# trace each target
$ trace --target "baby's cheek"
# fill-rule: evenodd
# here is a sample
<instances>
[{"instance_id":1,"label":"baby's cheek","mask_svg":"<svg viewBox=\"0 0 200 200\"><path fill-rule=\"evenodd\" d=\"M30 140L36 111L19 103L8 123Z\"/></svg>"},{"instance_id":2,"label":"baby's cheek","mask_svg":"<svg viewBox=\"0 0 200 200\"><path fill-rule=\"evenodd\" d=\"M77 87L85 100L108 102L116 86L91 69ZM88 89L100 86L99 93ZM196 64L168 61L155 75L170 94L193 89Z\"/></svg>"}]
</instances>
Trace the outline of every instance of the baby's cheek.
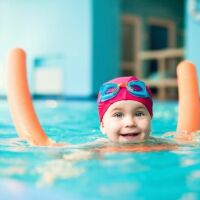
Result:
<instances>
[{"instance_id":1,"label":"baby's cheek","mask_svg":"<svg viewBox=\"0 0 200 200\"><path fill-rule=\"evenodd\" d=\"M149 131L151 128L151 123L150 125L149 121L146 121L144 125L145 129L145 130Z\"/></svg>"},{"instance_id":2,"label":"baby's cheek","mask_svg":"<svg viewBox=\"0 0 200 200\"><path fill-rule=\"evenodd\" d=\"M118 133L119 135L118 130L119 129L115 129L117 128L115 127L110 126L110 137L114 140L116 141L118 138Z\"/></svg>"}]
</instances>

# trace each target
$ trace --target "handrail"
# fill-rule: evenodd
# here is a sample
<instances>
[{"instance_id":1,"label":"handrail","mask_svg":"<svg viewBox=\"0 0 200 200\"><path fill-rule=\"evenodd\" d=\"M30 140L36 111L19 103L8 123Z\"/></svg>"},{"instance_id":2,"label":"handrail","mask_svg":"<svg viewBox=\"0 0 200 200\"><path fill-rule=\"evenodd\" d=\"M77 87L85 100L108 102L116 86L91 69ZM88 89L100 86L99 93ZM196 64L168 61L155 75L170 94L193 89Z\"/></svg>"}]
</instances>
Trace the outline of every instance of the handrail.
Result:
<instances>
[{"instance_id":1,"label":"handrail","mask_svg":"<svg viewBox=\"0 0 200 200\"><path fill-rule=\"evenodd\" d=\"M138 53L138 59L143 60L155 59L168 58L173 58L180 57L184 56L184 49L180 48L181 49L172 49L156 50L146 51L142 51Z\"/></svg>"}]
</instances>

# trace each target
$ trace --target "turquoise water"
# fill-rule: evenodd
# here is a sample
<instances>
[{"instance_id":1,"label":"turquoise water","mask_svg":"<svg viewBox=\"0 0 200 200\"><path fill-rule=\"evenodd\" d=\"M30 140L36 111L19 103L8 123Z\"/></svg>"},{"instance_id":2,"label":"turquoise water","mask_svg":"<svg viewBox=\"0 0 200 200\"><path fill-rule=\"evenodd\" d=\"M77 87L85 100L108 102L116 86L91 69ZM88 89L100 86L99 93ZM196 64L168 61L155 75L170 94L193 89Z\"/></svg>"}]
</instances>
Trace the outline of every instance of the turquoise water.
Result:
<instances>
[{"instance_id":1,"label":"turquoise water","mask_svg":"<svg viewBox=\"0 0 200 200\"><path fill-rule=\"evenodd\" d=\"M101 155L96 154L92 156L90 152L86 152L77 146L73 147L56 148L32 147L22 140L18 138L9 114L6 101L0 101L0 192L1 200L13 199L17 200L34 199L56 199L60 200L69 199L184 199L200 199L200 149L199 145L193 146L186 145L181 147L177 150L171 151L150 152L108 153ZM36 110L43 128L50 137L58 142L67 142L75 144L83 143L93 141L104 136L100 133L96 107L96 103L91 101L74 102L44 101L35 101ZM156 102L154 109L154 116L152 132L156 136L161 137L163 133L175 130L177 121L177 102L163 103Z\"/></svg>"}]
</instances>

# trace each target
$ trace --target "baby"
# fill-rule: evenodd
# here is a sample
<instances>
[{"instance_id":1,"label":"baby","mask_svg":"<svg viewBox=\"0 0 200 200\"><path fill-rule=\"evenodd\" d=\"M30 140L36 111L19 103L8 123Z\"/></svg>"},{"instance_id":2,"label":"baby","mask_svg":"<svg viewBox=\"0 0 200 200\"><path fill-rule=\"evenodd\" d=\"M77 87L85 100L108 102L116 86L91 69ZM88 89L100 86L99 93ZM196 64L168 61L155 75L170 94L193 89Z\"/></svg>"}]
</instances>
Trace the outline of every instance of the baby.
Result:
<instances>
[{"instance_id":1,"label":"baby","mask_svg":"<svg viewBox=\"0 0 200 200\"><path fill-rule=\"evenodd\" d=\"M109 140L113 142L124 143L142 142L149 138L151 130L151 122L153 114L152 110L153 106L152 95L150 89L144 83L133 76L129 76L127 77L121 77L113 79L108 82L104 83L100 89L97 102L98 104L98 110L100 122L100 128L102 132L108 136Z\"/></svg>"}]
</instances>

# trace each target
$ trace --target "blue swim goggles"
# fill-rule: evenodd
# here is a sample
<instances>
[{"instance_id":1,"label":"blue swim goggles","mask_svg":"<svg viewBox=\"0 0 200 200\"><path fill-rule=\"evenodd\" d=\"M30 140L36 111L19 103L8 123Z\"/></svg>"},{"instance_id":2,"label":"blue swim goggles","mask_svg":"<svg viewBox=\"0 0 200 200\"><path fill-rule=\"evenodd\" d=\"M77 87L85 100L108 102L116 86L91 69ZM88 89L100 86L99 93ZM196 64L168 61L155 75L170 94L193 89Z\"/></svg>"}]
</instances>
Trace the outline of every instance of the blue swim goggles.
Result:
<instances>
[{"instance_id":1,"label":"blue swim goggles","mask_svg":"<svg viewBox=\"0 0 200 200\"><path fill-rule=\"evenodd\" d=\"M100 89L98 100L98 104L99 102L103 102L113 98L117 95L121 87L125 87L130 94L137 97L144 98L150 98L151 100L151 97L146 88L146 87L145 83L139 80L134 80L127 83L118 83L120 84L114 83L105 83Z\"/></svg>"}]
</instances>

